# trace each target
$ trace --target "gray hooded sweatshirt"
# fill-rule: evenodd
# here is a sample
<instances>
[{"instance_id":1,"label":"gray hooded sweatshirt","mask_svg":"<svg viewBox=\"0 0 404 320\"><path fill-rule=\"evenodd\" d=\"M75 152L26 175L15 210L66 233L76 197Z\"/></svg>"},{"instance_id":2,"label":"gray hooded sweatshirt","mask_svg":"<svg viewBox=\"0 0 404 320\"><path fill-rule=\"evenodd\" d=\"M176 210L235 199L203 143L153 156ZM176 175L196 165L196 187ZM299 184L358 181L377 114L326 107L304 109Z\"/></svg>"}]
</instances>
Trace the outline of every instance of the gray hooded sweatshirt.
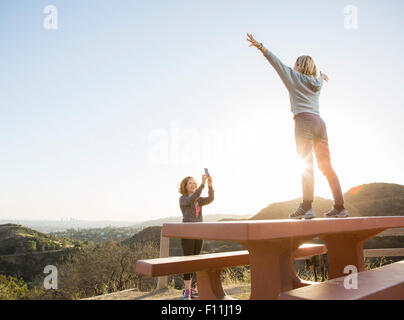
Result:
<instances>
[{"instance_id":1,"label":"gray hooded sweatshirt","mask_svg":"<svg viewBox=\"0 0 404 320\"><path fill-rule=\"evenodd\" d=\"M277 72L289 92L291 108L292 113L296 115L303 112L313 113L319 115L319 98L324 79L322 76L317 79L313 77L306 75L296 71L282 63L271 51L267 50L264 55Z\"/></svg>"}]
</instances>

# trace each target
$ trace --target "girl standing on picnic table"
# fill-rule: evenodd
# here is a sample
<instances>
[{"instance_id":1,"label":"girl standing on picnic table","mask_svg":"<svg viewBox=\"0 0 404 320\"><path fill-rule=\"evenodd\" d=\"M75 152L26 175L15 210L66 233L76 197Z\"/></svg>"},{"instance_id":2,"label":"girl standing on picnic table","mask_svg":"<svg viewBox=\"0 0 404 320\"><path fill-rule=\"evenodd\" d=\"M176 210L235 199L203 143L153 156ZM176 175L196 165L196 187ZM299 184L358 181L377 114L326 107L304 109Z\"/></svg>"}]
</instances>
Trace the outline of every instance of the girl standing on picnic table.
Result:
<instances>
[{"instance_id":1,"label":"girl standing on picnic table","mask_svg":"<svg viewBox=\"0 0 404 320\"><path fill-rule=\"evenodd\" d=\"M295 126L295 141L298 154L304 162L306 167L302 174L302 179L303 201L295 211L288 216L292 219L310 219L315 217L312 208L312 204L314 197L313 147L319 168L327 179L334 198L334 207L328 212L323 215L326 217L331 217L336 218L349 216L348 212L344 207L344 201L339 180L331 164L327 132L325 123L320 116L319 109L319 98L322 86L324 81L328 82L328 76L320 72L320 77L317 79L317 68L311 56L303 55L297 58L295 65L293 69L284 64L269 50L255 40L252 35L247 33L249 44L259 49L267 59L276 71L289 92L291 106L291 110L294 116Z\"/></svg>"},{"instance_id":2,"label":"girl standing on picnic table","mask_svg":"<svg viewBox=\"0 0 404 320\"><path fill-rule=\"evenodd\" d=\"M202 207L210 203L214 200L214 191L212 187L212 179L210 175L203 174L202 178L202 182L198 189L197 186L197 181L192 177L188 176L181 181L179 188L179 192L181 195L179 199L179 203L183 217L183 222L203 222ZM188 239L181 239L184 256L191 255L196 255L200 254L204 240ZM185 300L189 300L193 297L197 297L198 295L196 289L191 287L192 281L192 274L183 274L185 289L183 293L183 297ZM206 180L208 181L208 197L200 197L202 191L205 186Z\"/></svg>"}]
</instances>

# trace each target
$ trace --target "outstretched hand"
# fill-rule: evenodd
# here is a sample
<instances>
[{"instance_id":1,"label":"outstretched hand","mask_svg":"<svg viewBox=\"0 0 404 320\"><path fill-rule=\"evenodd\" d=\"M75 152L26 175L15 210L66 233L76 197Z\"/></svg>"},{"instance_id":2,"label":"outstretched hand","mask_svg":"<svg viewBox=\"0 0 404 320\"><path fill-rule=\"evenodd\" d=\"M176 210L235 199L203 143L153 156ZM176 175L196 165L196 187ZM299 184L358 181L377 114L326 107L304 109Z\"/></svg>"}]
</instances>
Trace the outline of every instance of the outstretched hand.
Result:
<instances>
[{"instance_id":1,"label":"outstretched hand","mask_svg":"<svg viewBox=\"0 0 404 320\"><path fill-rule=\"evenodd\" d=\"M329 78L326 74L323 74L320 70L320 76L324 76L323 77L326 82L328 82Z\"/></svg>"},{"instance_id":2,"label":"outstretched hand","mask_svg":"<svg viewBox=\"0 0 404 320\"><path fill-rule=\"evenodd\" d=\"M257 47L261 44L260 43L256 41L252 35L247 33L248 38L247 40L252 43L248 46L250 47L253 46Z\"/></svg>"}]
</instances>

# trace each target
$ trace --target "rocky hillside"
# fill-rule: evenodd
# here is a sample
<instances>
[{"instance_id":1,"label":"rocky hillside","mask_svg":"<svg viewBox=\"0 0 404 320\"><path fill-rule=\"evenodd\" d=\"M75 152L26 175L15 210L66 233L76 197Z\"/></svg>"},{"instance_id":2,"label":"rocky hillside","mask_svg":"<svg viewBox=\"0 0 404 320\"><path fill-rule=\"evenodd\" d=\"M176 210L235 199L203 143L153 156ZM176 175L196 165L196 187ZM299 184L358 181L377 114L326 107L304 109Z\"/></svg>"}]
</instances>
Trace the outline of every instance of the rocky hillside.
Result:
<instances>
[{"instance_id":1,"label":"rocky hillside","mask_svg":"<svg viewBox=\"0 0 404 320\"><path fill-rule=\"evenodd\" d=\"M74 246L72 242L64 239L60 239L31 229L17 224L4 224L0 226L0 255L6 255L23 254L33 252L41 252L66 248Z\"/></svg>"},{"instance_id":2,"label":"rocky hillside","mask_svg":"<svg viewBox=\"0 0 404 320\"><path fill-rule=\"evenodd\" d=\"M404 216L404 186L399 184L377 183L372 183L359 186L352 188L344 195L346 202L351 208L352 212L357 214L359 216Z\"/></svg>"},{"instance_id":3,"label":"rocky hillside","mask_svg":"<svg viewBox=\"0 0 404 320\"><path fill-rule=\"evenodd\" d=\"M0 226L0 274L9 275L19 278L23 278L28 283L34 280L35 276L42 275L45 265L54 265L65 258L69 253L80 249L81 244L77 241L71 241L68 239L54 237L17 224L4 224Z\"/></svg>"},{"instance_id":4,"label":"rocky hillside","mask_svg":"<svg viewBox=\"0 0 404 320\"><path fill-rule=\"evenodd\" d=\"M372 183L354 187L344 194L345 206L352 217L367 216L404 216L404 185L384 183ZM254 220L269 219L287 219L289 214L294 211L302 200L301 198L288 201L270 204L269 206L263 209L250 219ZM333 201L319 197L315 197L313 204L313 210L317 217L322 217L323 213L328 211L333 205Z\"/></svg>"}]
</instances>

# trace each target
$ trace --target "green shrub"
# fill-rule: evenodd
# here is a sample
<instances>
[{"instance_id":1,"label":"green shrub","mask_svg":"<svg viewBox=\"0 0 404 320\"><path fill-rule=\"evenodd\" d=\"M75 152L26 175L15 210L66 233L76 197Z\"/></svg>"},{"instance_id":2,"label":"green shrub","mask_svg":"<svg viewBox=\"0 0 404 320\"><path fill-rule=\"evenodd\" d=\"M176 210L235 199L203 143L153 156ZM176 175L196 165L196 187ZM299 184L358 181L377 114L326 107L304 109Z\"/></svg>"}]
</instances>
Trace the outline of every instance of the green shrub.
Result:
<instances>
[{"instance_id":1,"label":"green shrub","mask_svg":"<svg viewBox=\"0 0 404 320\"><path fill-rule=\"evenodd\" d=\"M29 252L35 252L37 249L37 245L35 241L30 240L28 241L27 241L25 245L26 245L26 250Z\"/></svg>"},{"instance_id":2,"label":"green shrub","mask_svg":"<svg viewBox=\"0 0 404 320\"><path fill-rule=\"evenodd\" d=\"M19 300L24 299L25 296L28 291L28 288L26 284L24 284L23 280L15 278L11 276L0 275L0 300Z\"/></svg>"}]
</instances>

